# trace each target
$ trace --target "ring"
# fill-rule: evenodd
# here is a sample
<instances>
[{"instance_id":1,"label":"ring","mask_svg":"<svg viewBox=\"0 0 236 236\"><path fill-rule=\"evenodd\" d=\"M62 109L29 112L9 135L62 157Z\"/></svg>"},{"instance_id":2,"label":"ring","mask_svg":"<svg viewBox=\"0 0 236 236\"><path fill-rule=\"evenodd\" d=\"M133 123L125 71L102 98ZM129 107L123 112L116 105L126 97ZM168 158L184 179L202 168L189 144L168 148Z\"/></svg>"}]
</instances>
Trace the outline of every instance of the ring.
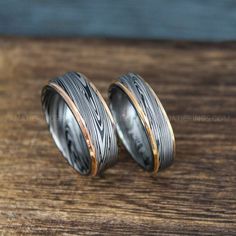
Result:
<instances>
[{"instance_id":1,"label":"ring","mask_svg":"<svg viewBox=\"0 0 236 236\"><path fill-rule=\"evenodd\" d=\"M110 104L109 104L111 112L115 121L118 135L125 147L136 162L144 169L156 175L159 170L170 166L173 161L175 154L175 140L172 127L165 111L160 101L155 93L149 85L137 74L130 73L119 78L118 81L111 84L108 94Z\"/></svg>"},{"instance_id":2,"label":"ring","mask_svg":"<svg viewBox=\"0 0 236 236\"><path fill-rule=\"evenodd\" d=\"M110 111L101 95L92 83L88 81L84 75L74 72L69 72L64 75L51 80L42 90L42 106L50 132L57 146L65 158L73 168L83 175L92 175L94 176L102 172L102 171L116 162L118 155L118 150L116 134L114 122Z\"/></svg>"}]
</instances>

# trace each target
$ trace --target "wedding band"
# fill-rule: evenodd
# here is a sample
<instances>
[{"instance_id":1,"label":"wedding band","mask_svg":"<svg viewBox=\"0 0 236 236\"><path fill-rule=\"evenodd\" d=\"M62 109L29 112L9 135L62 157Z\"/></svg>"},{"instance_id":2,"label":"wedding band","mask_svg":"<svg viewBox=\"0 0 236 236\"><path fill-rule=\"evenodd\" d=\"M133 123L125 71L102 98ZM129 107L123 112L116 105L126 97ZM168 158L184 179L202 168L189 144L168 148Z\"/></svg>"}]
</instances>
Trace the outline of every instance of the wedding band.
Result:
<instances>
[{"instance_id":1,"label":"wedding band","mask_svg":"<svg viewBox=\"0 0 236 236\"><path fill-rule=\"evenodd\" d=\"M149 85L137 74L130 73L119 78L118 81L110 85L109 92L109 99L111 112L116 124L118 135L125 147L137 163L144 169L155 174L161 169L168 167L173 161L175 153L175 140L173 131L170 122L164 109L160 101L155 93Z\"/></svg>"},{"instance_id":2,"label":"wedding band","mask_svg":"<svg viewBox=\"0 0 236 236\"><path fill-rule=\"evenodd\" d=\"M57 146L65 158L73 168L83 175L96 175L100 173L105 169L116 162L118 155L118 149L114 122L110 111L101 95L92 83L87 80L85 76L79 73L69 72L64 75L51 80L42 90L42 104L49 130Z\"/></svg>"}]
</instances>

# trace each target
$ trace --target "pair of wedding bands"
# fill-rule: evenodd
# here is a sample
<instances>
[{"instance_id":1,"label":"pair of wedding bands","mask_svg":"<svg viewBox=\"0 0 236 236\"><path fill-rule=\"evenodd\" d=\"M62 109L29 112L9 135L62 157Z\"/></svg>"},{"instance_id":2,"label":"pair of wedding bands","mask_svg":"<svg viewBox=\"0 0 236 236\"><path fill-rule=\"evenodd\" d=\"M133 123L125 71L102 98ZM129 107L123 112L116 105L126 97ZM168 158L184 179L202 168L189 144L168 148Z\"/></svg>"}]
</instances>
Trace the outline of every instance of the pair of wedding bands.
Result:
<instances>
[{"instance_id":1,"label":"pair of wedding bands","mask_svg":"<svg viewBox=\"0 0 236 236\"><path fill-rule=\"evenodd\" d=\"M119 78L118 81L110 85L109 92L109 109L101 95L92 83L82 74L73 72L69 72L62 76L54 79L42 89L42 104L50 132L58 148L69 163L82 175L97 175L117 161L118 157L117 133L122 142L135 161L145 170L155 174L161 169L168 167L173 161L175 153L175 141L173 131L168 118L164 109L156 95L150 86L137 74L130 73Z\"/></svg>"}]
</instances>

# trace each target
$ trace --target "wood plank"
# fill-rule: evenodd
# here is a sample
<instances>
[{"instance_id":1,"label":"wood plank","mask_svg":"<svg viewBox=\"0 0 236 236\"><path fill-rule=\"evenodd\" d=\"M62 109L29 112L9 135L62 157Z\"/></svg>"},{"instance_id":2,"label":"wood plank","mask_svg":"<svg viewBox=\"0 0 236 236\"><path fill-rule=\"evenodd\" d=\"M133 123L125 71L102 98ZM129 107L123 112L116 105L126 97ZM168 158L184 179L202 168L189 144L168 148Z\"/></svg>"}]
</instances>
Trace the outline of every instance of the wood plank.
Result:
<instances>
[{"instance_id":1,"label":"wood plank","mask_svg":"<svg viewBox=\"0 0 236 236\"><path fill-rule=\"evenodd\" d=\"M172 234L201 235L236 235L236 164L235 160L236 144L236 113L235 109L236 101L236 43L212 44L202 44L182 42L161 42L117 40L50 39L0 38L0 218L0 230L1 234L37 234L124 235L168 235ZM177 145L177 154L174 164L168 169L159 173L157 178L151 177L136 165L123 148L120 153L120 161L115 167L108 170L100 177L81 177L67 165L54 145L47 129L41 109L40 98L41 87L51 78L70 70L80 71L90 78L105 97L108 84L120 75L129 71L137 72L147 80L157 93L171 119L175 133Z\"/></svg>"}]
</instances>

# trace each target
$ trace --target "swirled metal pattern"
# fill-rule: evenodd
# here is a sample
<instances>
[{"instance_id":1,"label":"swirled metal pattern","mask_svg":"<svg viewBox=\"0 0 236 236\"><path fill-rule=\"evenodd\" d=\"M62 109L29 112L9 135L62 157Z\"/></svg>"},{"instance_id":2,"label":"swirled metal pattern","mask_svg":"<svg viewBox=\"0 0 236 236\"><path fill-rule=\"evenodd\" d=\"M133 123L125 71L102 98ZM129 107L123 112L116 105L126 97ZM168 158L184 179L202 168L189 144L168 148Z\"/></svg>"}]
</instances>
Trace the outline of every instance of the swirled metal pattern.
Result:
<instances>
[{"instance_id":1,"label":"swirled metal pattern","mask_svg":"<svg viewBox=\"0 0 236 236\"><path fill-rule=\"evenodd\" d=\"M42 89L42 103L49 129L58 148L69 163L79 172L84 175L96 175L111 165L117 160L118 152L117 142L114 124L109 110L100 94L92 83L88 82L85 76L79 73L69 72L64 75L54 79L46 86Z\"/></svg>"},{"instance_id":2,"label":"swirled metal pattern","mask_svg":"<svg viewBox=\"0 0 236 236\"><path fill-rule=\"evenodd\" d=\"M173 131L165 111L161 103L152 89L139 75L130 73L119 78L119 80L111 85L109 91L110 108L117 125L118 134L127 149L135 160L145 169L154 173L161 169L168 167L173 161L175 153L175 141Z\"/></svg>"}]
</instances>

